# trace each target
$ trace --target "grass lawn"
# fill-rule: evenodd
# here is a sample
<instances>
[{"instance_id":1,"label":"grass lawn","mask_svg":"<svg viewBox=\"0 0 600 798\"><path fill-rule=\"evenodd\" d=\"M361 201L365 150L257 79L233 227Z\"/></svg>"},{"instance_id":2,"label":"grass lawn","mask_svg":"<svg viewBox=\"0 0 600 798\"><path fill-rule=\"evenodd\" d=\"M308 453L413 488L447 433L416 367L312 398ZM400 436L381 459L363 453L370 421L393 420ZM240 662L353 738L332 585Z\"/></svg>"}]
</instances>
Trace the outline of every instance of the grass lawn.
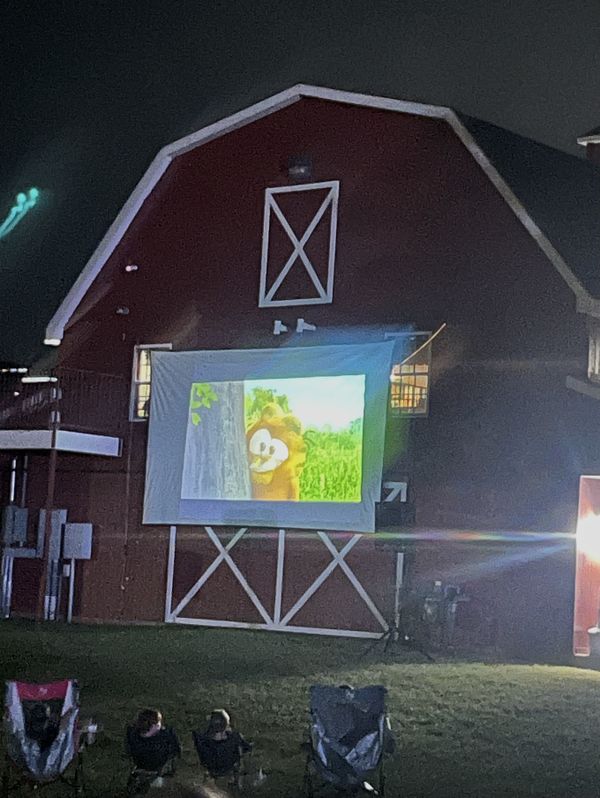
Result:
<instances>
[{"instance_id":1,"label":"grass lawn","mask_svg":"<svg viewBox=\"0 0 600 798\"><path fill-rule=\"evenodd\" d=\"M40 626L3 620L0 624L0 677L36 680L74 676L81 681L83 714L96 714L104 725L104 733L87 755L88 796L117 796L127 778L127 763L122 757L123 726L142 705L158 706L179 733L186 748L180 774L194 776L195 758L191 750L190 729L203 723L207 711L216 706L229 707L241 731L255 743L256 756L269 773L269 779L256 793L265 797L302 796L303 756L298 748L307 724L307 695L311 683L383 683L389 688L389 709L400 746L388 766L388 796L597 796L600 792L600 673L583 669L530 665L498 665L452 662L426 664L409 654L383 658L381 652L362 659L365 642L250 632L172 627L136 628ZM43 793L49 797L62 793L51 788Z\"/></svg>"}]
</instances>

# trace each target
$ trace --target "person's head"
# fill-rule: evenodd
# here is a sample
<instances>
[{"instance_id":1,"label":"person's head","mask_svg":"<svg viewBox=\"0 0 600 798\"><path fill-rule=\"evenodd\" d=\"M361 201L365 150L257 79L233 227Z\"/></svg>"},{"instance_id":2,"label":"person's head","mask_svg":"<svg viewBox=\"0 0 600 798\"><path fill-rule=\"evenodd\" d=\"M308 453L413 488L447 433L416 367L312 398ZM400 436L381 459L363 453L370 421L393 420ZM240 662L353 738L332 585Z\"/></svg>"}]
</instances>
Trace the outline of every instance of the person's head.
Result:
<instances>
[{"instance_id":1,"label":"person's head","mask_svg":"<svg viewBox=\"0 0 600 798\"><path fill-rule=\"evenodd\" d=\"M150 733L154 729L160 728L162 724L162 715L157 709L147 709L140 710L138 714L134 725L137 732L142 735Z\"/></svg>"},{"instance_id":2,"label":"person's head","mask_svg":"<svg viewBox=\"0 0 600 798\"><path fill-rule=\"evenodd\" d=\"M50 716L50 708L47 704L41 703L36 703L31 708L29 714L29 722L28 724L30 733L35 734L43 732L48 727Z\"/></svg>"},{"instance_id":3,"label":"person's head","mask_svg":"<svg viewBox=\"0 0 600 798\"><path fill-rule=\"evenodd\" d=\"M208 727L209 733L214 734L222 733L228 731L231 726L231 721L229 713L224 709L215 709L210 713Z\"/></svg>"},{"instance_id":4,"label":"person's head","mask_svg":"<svg viewBox=\"0 0 600 798\"><path fill-rule=\"evenodd\" d=\"M49 705L44 703L37 703L32 706L30 713L30 716L34 722L43 722L47 720L50 716L51 712Z\"/></svg>"}]
</instances>

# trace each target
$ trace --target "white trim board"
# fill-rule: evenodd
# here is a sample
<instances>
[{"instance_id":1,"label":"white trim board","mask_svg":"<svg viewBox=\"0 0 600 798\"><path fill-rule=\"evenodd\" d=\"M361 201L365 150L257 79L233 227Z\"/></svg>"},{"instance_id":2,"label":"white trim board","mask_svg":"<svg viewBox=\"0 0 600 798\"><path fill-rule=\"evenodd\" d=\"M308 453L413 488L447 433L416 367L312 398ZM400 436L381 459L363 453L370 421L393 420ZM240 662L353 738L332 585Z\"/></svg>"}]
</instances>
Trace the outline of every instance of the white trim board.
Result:
<instances>
[{"instance_id":1,"label":"white trim board","mask_svg":"<svg viewBox=\"0 0 600 798\"><path fill-rule=\"evenodd\" d=\"M165 603L165 622L204 626L239 628L354 637L377 638L389 630L388 624L381 612L346 560L346 556L360 541L363 535L354 534L339 551L326 533L318 531L317 536L329 552L331 559L282 618L282 601L285 578L286 529L279 529L277 545L277 567L274 574L275 590L273 609L265 607L241 570L231 557L230 552L248 531L248 527L240 527L225 545L210 526L205 526L204 530L217 551L217 556L207 564L203 559L204 569L173 609L173 589L176 560L177 528L173 525L170 529L169 550L167 566ZM352 588L365 604L381 631L376 632L360 629L333 629L329 627L319 627L295 626L291 621L338 567L343 572ZM214 619L196 618L182 615L183 611L203 588L212 575L222 564L228 567L262 618L262 622L233 621L227 618Z\"/></svg>"},{"instance_id":2,"label":"white trim board","mask_svg":"<svg viewBox=\"0 0 600 798\"><path fill-rule=\"evenodd\" d=\"M264 205L263 234L260 277L259 307L284 307L314 304L330 304L333 300L337 215L340 181L327 181L323 182L269 188L265 190ZM298 238L277 202L277 195L313 191L323 193L326 189L326 194L302 236ZM305 250L306 245L322 219L326 219L330 209L327 260L327 278L324 286ZM279 300L274 297L297 260L301 261L312 284L312 288L317 291L318 297L304 297ZM271 223L272 218L276 218L292 244L293 250L283 267L279 264L278 272L269 286L269 250Z\"/></svg>"},{"instance_id":3,"label":"white trim board","mask_svg":"<svg viewBox=\"0 0 600 798\"><path fill-rule=\"evenodd\" d=\"M597 400L600 400L600 385L596 384L571 376L567 376L565 383L566 387L579 393Z\"/></svg>"},{"instance_id":4,"label":"white trim board","mask_svg":"<svg viewBox=\"0 0 600 798\"><path fill-rule=\"evenodd\" d=\"M47 326L45 339L62 340L65 329L86 293L117 246L147 198L174 159L194 148L202 145L284 108L304 98L314 98L340 103L444 120L449 124L526 229L580 301L591 302L596 313L600 316L600 301L592 298L561 256L534 221L453 110L443 106L435 106L308 85L298 84L172 143L159 152L125 204Z\"/></svg>"},{"instance_id":5,"label":"white trim board","mask_svg":"<svg viewBox=\"0 0 600 798\"><path fill-rule=\"evenodd\" d=\"M225 620L200 619L181 617L175 617L166 622L177 624L221 628L232 628L258 630L263 630L271 632L278 632L354 638L367 639L381 639L383 633L357 630L335 629L323 627L279 626L269 626L258 623L249 623Z\"/></svg>"},{"instance_id":6,"label":"white trim board","mask_svg":"<svg viewBox=\"0 0 600 798\"><path fill-rule=\"evenodd\" d=\"M65 430L57 430L55 444L53 448L52 441L53 431L48 429L30 430L18 430L0 430L0 450L50 450L54 448L58 451L104 456L117 457L121 456L121 439L116 437L76 432Z\"/></svg>"}]
</instances>

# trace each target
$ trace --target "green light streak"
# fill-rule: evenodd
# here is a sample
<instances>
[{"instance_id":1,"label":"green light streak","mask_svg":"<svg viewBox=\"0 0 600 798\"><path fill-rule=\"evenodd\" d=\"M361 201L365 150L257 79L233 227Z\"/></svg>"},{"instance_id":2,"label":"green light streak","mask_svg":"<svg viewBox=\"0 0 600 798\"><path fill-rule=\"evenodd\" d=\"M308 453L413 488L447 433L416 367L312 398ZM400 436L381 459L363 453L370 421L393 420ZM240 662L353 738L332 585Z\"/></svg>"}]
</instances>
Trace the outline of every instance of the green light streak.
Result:
<instances>
[{"instance_id":1,"label":"green light streak","mask_svg":"<svg viewBox=\"0 0 600 798\"><path fill-rule=\"evenodd\" d=\"M0 225L0 239L5 238L37 203L40 195L40 190L32 186L27 193L20 192L16 198L16 204L12 207L4 221Z\"/></svg>"}]
</instances>

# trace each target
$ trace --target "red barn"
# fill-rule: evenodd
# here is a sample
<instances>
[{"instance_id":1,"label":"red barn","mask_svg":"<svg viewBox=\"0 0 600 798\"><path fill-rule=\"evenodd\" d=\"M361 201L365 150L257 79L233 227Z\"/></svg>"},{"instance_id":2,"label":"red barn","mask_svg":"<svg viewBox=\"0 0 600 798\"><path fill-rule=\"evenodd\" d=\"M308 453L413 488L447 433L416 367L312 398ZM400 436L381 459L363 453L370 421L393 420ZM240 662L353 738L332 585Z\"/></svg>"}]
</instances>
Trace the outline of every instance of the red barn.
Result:
<instances>
[{"instance_id":1,"label":"red barn","mask_svg":"<svg viewBox=\"0 0 600 798\"><path fill-rule=\"evenodd\" d=\"M598 347L600 176L597 166L444 108L306 86L296 86L167 146L158 154L48 325L46 343L57 346L58 365L6 397L0 409L0 490L4 512L3 613L57 617L68 610L68 568L80 557L71 586L74 618L83 621L167 622L372 636L386 629L393 607L398 552L405 555L404 583L468 585L473 636L498 627L501 642L514 650L559 650L570 634L579 476L598 473L600 449L595 400L600 396ZM375 532L142 524L152 351L259 349L379 340L402 340L404 355L391 369L381 497ZM78 524L92 524L92 551L78 550L87 537Z\"/></svg>"}]
</instances>

